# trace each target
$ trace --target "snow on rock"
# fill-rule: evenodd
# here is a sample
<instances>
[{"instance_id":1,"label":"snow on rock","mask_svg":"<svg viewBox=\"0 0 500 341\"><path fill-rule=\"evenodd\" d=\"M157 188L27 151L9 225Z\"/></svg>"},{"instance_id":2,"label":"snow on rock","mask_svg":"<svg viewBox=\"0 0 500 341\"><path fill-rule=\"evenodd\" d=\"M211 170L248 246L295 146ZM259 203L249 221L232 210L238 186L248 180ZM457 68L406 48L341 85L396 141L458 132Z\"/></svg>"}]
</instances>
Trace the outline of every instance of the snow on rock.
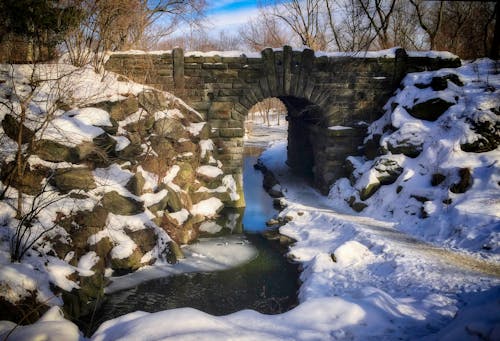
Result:
<instances>
[{"instance_id":1,"label":"snow on rock","mask_svg":"<svg viewBox=\"0 0 500 341\"><path fill-rule=\"evenodd\" d=\"M50 139L71 147L87 141L92 141L92 139L104 133L104 130L86 122L85 118L89 117L84 115L84 120L80 120L79 115L72 116L75 114L69 112L58 116L49 122L48 123L47 128L43 131L43 135L39 138Z\"/></svg>"},{"instance_id":2,"label":"snow on rock","mask_svg":"<svg viewBox=\"0 0 500 341\"><path fill-rule=\"evenodd\" d=\"M115 151L120 151L124 149L128 146L129 146L131 142L130 141L127 137L123 136L112 136L112 137L117 143L115 147Z\"/></svg>"},{"instance_id":3,"label":"snow on rock","mask_svg":"<svg viewBox=\"0 0 500 341\"><path fill-rule=\"evenodd\" d=\"M191 123L187 128L190 133L194 136L198 136L206 124L206 122L201 122L197 123Z\"/></svg>"},{"instance_id":4,"label":"snow on rock","mask_svg":"<svg viewBox=\"0 0 500 341\"><path fill-rule=\"evenodd\" d=\"M221 200L217 198L213 197L208 199L200 201L199 203L193 205L191 209L191 214L196 215L198 214L204 216L209 217L213 217L223 208L223 204Z\"/></svg>"},{"instance_id":5,"label":"snow on rock","mask_svg":"<svg viewBox=\"0 0 500 341\"><path fill-rule=\"evenodd\" d=\"M99 260L99 256L93 251L89 251L89 252L82 256L80 258L78 262L78 270L80 274L81 275L86 276L90 276L94 274L94 271L91 270L94 266Z\"/></svg>"},{"instance_id":6,"label":"snow on rock","mask_svg":"<svg viewBox=\"0 0 500 341\"><path fill-rule=\"evenodd\" d=\"M199 144L201 149L200 151L200 155L202 159L203 158L206 156L207 152L215 150L214 149L214 145L213 141L209 139L204 139L206 140L200 140Z\"/></svg>"},{"instance_id":7,"label":"snow on rock","mask_svg":"<svg viewBox=\"0 0 500 341\"><path fill-rule=\"evenodd\" d=\"M220 232L222 230L222 226L218 225L216 222L212 221L205 221L199 226L200 231L207 232L213 234Z\"/></svg>"},{"instance_id":8,"label":"snow on rock","mask_svg":"<svg viewBox=\"0 0 500 341\"><path fill-rule=\"evenodd\" d=\"M189 218L189 214L190 214L188 210L184 208L177 212L169 213L168 212L168 216L175 220L179 226L184 224L187 220Z\"/></svg>"},{"instance_id":9,"label":"snow on rock","mask_svg":"<svg viewBox=\"0 0 500 341\"><path fill-rule=\"evenodd\" d=\"M196 171L197 173L198 174L203 176L209 179L213 179L223 174L223 172L220 168L213 166L208 165L204 165L199 167L198 167Z\"/></svg>"},{"instance_id":10,"label":"snow on rock","mask_svg":"<svg viewBox=\"0 0 500 341\"><path fill-rule=\"evenodd\" d=\"M77 270L75 268L64 261L55 257L49 257L49 263L47 266L48 273L51 281L53 283L64 290L69 292L74 289L79 289L79 285L67 278Z\"/></svg>"}]
</instances>

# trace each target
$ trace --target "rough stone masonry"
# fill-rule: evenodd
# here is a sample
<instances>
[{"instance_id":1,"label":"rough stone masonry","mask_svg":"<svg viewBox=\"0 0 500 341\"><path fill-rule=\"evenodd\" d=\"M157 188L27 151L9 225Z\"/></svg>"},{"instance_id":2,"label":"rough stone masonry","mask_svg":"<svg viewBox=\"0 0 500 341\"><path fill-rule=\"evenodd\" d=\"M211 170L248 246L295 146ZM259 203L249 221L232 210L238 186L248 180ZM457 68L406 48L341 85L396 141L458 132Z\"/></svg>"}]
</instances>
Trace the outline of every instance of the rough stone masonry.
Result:
<instances>
[{"instance_id":1,"label":"rough stone masonry","mask_svg":"<svg viewBox=\"0 0 500 341\"><path fill-rule=\"evenodd\" d=\"M287 45L280 49L266 48L259 56L252 54L227 57L227 53L213 54L184 54L183 49L175 49L169 52L133 53L121 52L112 54L106 64L106 69L123 75L134 81L171 92L205 116L212 128L212 138L217 145L219 158L223 163L224 172L234 176L242 193L242 172L244 121L249 109L255 104L269 97L276 97L282 100L288 111L289 130L288 135L288 165L297 172L310 176L314 185L323 193L327 193L331 184L338 178L346 175L344 161L347 156L363 153L360 147L368 125L382 115L382 107L399 85L406 73L460 66L460 60L424 57L410 57L404 49L396 49L393 57L366 58L362 56L316 56L313 50L307 49L296 51ZM245 206L242 194L236 206Z\"/></svg>"}]
</instances>

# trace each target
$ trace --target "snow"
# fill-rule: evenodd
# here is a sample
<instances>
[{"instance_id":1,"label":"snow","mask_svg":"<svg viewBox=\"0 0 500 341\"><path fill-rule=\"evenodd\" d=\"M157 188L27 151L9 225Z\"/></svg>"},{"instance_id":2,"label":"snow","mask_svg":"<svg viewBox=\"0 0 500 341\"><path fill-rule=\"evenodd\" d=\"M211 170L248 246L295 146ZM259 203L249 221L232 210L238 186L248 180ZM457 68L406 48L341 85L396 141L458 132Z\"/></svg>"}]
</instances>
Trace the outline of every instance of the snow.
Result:
<instances>
[{"instance_id":1,"label":"snow","mask_svg":"<svg viewBox=\"0 0 500 341\"><path fill-rule=\"evenodd\" d=\"M115 147L115 151L120 151L124 149L131 143L129 139L124 136L112 136L112 137L117 143Z\"/></svg>"},{"instance_id":2,"label":"snow","mask_svg":"<svg viewBox=\"0 0 500 341\"><path fill-rule=\"evenodd\" d=\"M199 144L200 148L200 154L201 158L204 158L206 155L208 151L213 151L214 149L214 144L212 140L208 139L203 139L205 140L200 140Z\"/></svg>"},{"instance_id":3,"label":"snow","mask_svg":"<svg viewBox=\"0 0 500 341\"><path fill-rule=\"evenodd\" d=\"M104 133L102 129L94 126L86 122L88 116L81 120L78 114L74 116L71 112L68 112L55 118L49 122L47 128L39 138L50 139L65 145L72 147L87 141L92 141L92 139Z\"/></svg>"},{"instance_id":4,"label":"snow","mask_svg":"<svg viewBox=\"0 0 500 341\"><path fill-rule=\"evenodd\" d=\"M220 168L213 166L208 165L205 165L198 167L196 171L197 173L198 174L211 179L214 179L223 174L223 172Z\"/></svg>"},{"instance_id":5,"label":"snow","mask_svg":"<svg viewBox=\"0 0 500 341\"><path fill-rule=\"evenodd\" d=\"M196 215L200 215L208 217L214 217L220 209L222 209L224 205L220 199L213 197L208 199L200 201L199 203L193 205L191 209L191 214Z\"/></svg>"},{"instance_id":6,"label":"snow","mask_svg":"<svg viewBox=\"0 0 500 341\"><path fill-rule=\"evenodd\" d=\"M169 216L175 220L179 226L185 223L189 217L189 211L188 211L184 208L177 212L169 213L168 212L168 216Z\"/></svg>"},{"instance_id":7,"label":"snow","mask_svg":"<svg viewBox=\"0 0 500 341\"><path fill-rule=\"evenodd\" d=\"M97 256L96 252L92 251L90 251L84 255L80 257L78 264L78 266L79 274L85 276L90 276L94 274L94 273L95 272L90 269L95 265L96 265L99 260L99 256Z\"/></svg>"},{"instance_id":8,"label":"snow","mask_svg":"<svg viewBox=\"0 0 500 341\"><path fill-rule=\"evenodd\" d=\"M340 126L332 126L328 127L328 129L333 131L348 130L352 129L352 127Z\"/></svg>"},{"instance_id":9,"label":"snow","mask_svg":"<svg viewBox=\"0 0 500 341\"><path fill-rule=\"evenodd\" d=\"M200 122L198 123L191 123L187 128L188 131L194 136L198 136L201 131L206 124L206 122Z\"/></svg>"},{"instance_id":10,"label":"snow","mask_svg":"<svg viewBox=\"0 0 500 341\"><path fill-rule=\"evenodd\" d=\"M399 47L390 48L390 49L375 51L370 51L348 52L330 52L316 51L315 54L316 57L320 57L324 56L338 58L346 57L357 58L396 58L395 54ZM411 51L405 50L409 57L426 57L430 58L453 59L458 59L459 57L449 52L445 51Z\"/></svg>"},{"instance_id":11,"label":"snow","mask_svg":"<svg viewBox=\"0 0 500 341\"><path fill-rule=\"evenodd\" d=\"M205 221L199 226L200 231L207 232L213 234L220 232L222 230L222 226L218 225L216 222L210 221Z\"/></svg>"},{"instance_id":12,"label":"snow","mask_svg":"<svg viewBox=\"0 0 500 341\"><path fill-rule=\"evenodd\" d=\"M37 340L56 341L60 340L71 341L83 341L84 339L76 325L65 319L62 310L58 307L52 307L35 323L31 325L19 326L9 321L0 321L0 338L16 341L33 341Z\"/></svg>"},{"instance_id":13,"label":"snow","mask_svg":"<svg viewBox=\"0 0 500 341\"><path fill-rule=\"evenodd\" d=\"M165 118L176 119L180 119L184 118L184 116L179 109L170 109L161 111L155 113L154 116L155 121L158 120Z\"/></svg>"},{"instance_id":14,"label":"snow","mask_svg":"<svg viewBox=\"0 0 500 341\"><path fill-rule=\"evenodd\" d=\"M75 268L64 261L55 257L49 257L49 265L48 263L47 268L49 275L50 281L59 287L69 292L73 289L79 287L75 282L68 280L68 276L75 272L76 270Z\"/></svg>"},{"instance_id":15,"label":"snow","mask_svg":"<svg viewBox=\"0 0 500 341\"><path fill-rule=\"evenodd\" d=\"M389 141L396 143L406 139L412 143L423 143L423 152L416 158L388 154L384 156L395 160L404 170L394 184L382 186L367 202L368 206L361 214L354 213L345 202L345 195L356 194L361 185L374 181L373 160L352 158L358 183L353 187L347 179L341 179L332 188L327 199L290 172L285 164L286 142L274 143L262 156L263 163L276 175L286 195L286 207L279 215L293 218L279 232L297 240L289 249L287 256L301 265L299 306L285 313L270 316L247 310L224 316L212 316L190 308L175 309L156 313L136 312L105 322L91 338L95 340L142 339L210 340L219 339L250 340L321 340L342 339L359 340L376 339L387 340L410 339L448 340L488 338L494 340L500 337L499 219L500 203L498 196L500 150L474 154L461 151L460 143L478 138L465 119L498 120L489 110L499 107L499 78L493 62L481 60L458 69L410 74L404 81L405 87L388 102L386 115L369 127L370 134L381 133L383 147ZM131 287L144 280L172 275L181 272L222 270L251 260L257 252L241 235L205 240L182 248L187 258L174 265L160 264L143 268L135 273L116 278L106 291L111 292ZM78 286L66 277L72 273L89 271L97 259L91 252L81 257L77 268L50 255L43 260L33 257L24 264L10 263L5 252L0 251L0 290L11 290L7 297L15 301L36 289L40 301L59 300L50 292L49 283L55 283L67 291ZM74 324L64 319L58 308L52 308L35 324L17 327L9 338L16 339L83 340ZM116 244L112 251L112 257L124 258L137 246L123 231L125 227L138 231L151 217L146 213L130 217L109 214L105 229L88 239L94 243L107 234ZM452 100L455 104L435 122L425 122L411 117L404 107L435 95ZM113 190L123 188L131 173L116 166L94 171L95 180ZM414 83L429 83L432 77L455 71L466 86L458 88L450 83L448 89L432 95L429 89L419 90ZM457 169L468 166L474 179L471 189L464 193L450 193L447 186L458 181ZM222 204L219 199L211 198L194 205L190 214L216 215ZM430 176L437 171L447 175L447 183L442 186L429 186ZM60 114L90 136L85 122ZM0 325L0 337L5 335L16 325L3 321ZM162 181L170 184L179 170L173 166ZM7 220L13 216L13 212L1 204L0 217ZM212 140L203 140L202 156L214 148ZM419 211L422 206L430 218L424 219L410 213ZM429 200L422 204L411 195L426 196ZM159 198L145 194L143 200L153 202ZM389 124L398 130L385 132L383 128ZM214 230L215 226L205 223L203 230ZM398 104L394 111L388 110L393 102ZM49 221L54 211L41 218ZM3 234L0 242L5 244L8 236ZM452 199L452 203L443 205L443 199ZM228 178L226 186L235 183Z\"/></svg>"},{"instance_id":16,"label":"snow","mask_svg":"<svg viewBox=\"0 0 500 341\"><path fill-rule=\"evenodd\" d=\"M242 57L244 56L250 58L261 58L261 53L259 52L247 52L234 50L232 51L210 51L206 52L196 51L186 51L184 55L186 56L207 57L219 56L222 57Z\"/></svg>"},{"instance_id":17,"label":"snow","mask_svg":"<svg viewBox=\"0 0 500 341\"><path fill-rule=\"evenodd\" d=\"M371 58L394 58L397 47L391 49L376 51L342 52L333 52L315 51L315 56L318 57L324 56L333 57L348 57ZM240 57L244 56L250 58L262 58L261 52L253 52L233 50L234 51L210 51L206 52L198 51L185 51L184 56L207 57L219 56L222 57ZM413 57L426 57L431 58L454 59L459 57L447 51L407 51L408 56ZM130 50L124 51L114 52L110 54L133 54L137 55L146 54L158 55L165 54L171 54L172 50L145 51L139 50ZM273 48L274 51L282 51L282 48ZM307 47L301 49L294 48L293 51L301 51Z\"/></svg>"},{"instance_id":18,"label":"snow","mask_svg":"<svg viewBox=\"0 0 500 341\"><path fill-rule=\"evenodd\" d=\"M458 68L409 74L403 81L405 88L398 91L385 107L386 113L369 127L370 136L381 134L380 146L389 150L389 146L412 145L422 152L413 159L400 154L382 156L395 160L403 169L403 173L393 184L383 186L371 197L364 202L369 206L362 213L380 219L399 221L397 228L419 238L440 245L468 250L488 259L500 261L500 205L498 183L500 176L500 148L480 153L466 152L461 149L461 144L477 140L479 136L471 127L471 122L489 123L494 128L500 121L493 109L500 107L500 77L495 70L495 62L486 59L482 59ZM435 121L421 120L411 116L406 109L418 103L431 98L441 98L453 104ZM356 164L354 188L360 190L368 184L377 182L374 164L383 157L379 157L374 160L361 160ZM434 91L429 87L420 90L414 84L430 84L433 77L440 77L455 74L465 85L459 86L449 81L446 90ZM453 193L448 189L460 180L459 171L462 167L470 170L473 181L465 193ZM337 182L329 194L337 209L346 208L345 195L349 191L343 183ZM431 181L433 175L438 173L444 175L446 180L433 187ZM393 126L395 130L384 131L385 126ZM425 198L425 202L419 203L414 197ZM428 215L426 219L421 218L421 209Z\"/></svg>"}]
</instances>

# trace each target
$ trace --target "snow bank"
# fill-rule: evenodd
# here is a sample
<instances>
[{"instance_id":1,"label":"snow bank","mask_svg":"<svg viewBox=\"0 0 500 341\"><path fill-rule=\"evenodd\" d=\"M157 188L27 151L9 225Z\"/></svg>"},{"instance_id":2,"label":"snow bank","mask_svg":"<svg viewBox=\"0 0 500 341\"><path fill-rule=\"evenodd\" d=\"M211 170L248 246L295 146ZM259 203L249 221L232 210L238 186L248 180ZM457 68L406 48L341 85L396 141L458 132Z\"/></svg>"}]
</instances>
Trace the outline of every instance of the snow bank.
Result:
<instances>
[{"instance_id":1,"label":"snow bank","mask_svg":"<svg viewBox=\"0 0 500 341\"><path fill-rule=\"evenodd\" d=\"M373 160L349 158L355 169L353 175L354 183L350 184L344 179L337 182L330 191L330 198L337 209L346 209L350 197L367 205L362 213L368 216L398 221L397 228L419 238L438 244L480 253L483 257L500 260L500 202L498 194L500 190L500 147L487 147L487 138L499 140L500 76L497 71L498 66L494 61L482 59L458 68L409 74L401 83L405 84L385 106L386 113L369 127L369 135L366 140L378 141L384 153ZM419 103L446 103L441 115L417 118L414 113ZM370 186L381 186L373 195L363 193ZM391 178L390 172L396 172L388 183L381 185L378 179ZM426 112L430 113L440 109L430 105ZM461 181L465 181L461 189L457 186Z\"/></svg>"},{"instance_id":2,"label":"snow bank","mask_svg":"<svg viewBox=\"0 0 500 341\"><path fill-rule=\"evenodd\" d=\"M37 340L56 341L60 340L71 341L82 341L84 338L75 324L65 319L63 313L59 307L51 307L35 324L24 326L17 326L13 323L8 321L0 321L0 338L4 339L8 336L8 340L18 341Z\"/></svg>"}]
</instances>

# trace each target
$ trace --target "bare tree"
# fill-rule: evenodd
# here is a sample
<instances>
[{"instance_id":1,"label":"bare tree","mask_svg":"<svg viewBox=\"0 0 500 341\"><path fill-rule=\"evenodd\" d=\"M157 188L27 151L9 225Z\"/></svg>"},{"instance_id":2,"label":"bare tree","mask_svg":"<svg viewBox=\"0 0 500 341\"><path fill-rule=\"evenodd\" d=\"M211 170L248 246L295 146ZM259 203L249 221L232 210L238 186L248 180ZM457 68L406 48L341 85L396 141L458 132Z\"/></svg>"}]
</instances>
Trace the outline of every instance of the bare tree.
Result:
<instances>
[{"instance_id":1,"label":"bare tree","mask_svg":"<svg viewBox=\"0 0 500 341\"><path fill-rule=\"evenodd\" d=\"M358 0L346 0L344 1L340 1L338 6L342 19L339 25L338 32L340 36L338 44L338 49L341 51L361 51L367 49L370 43L371 27L363 11L357 3ZM334 15L334 13L328 15Z\"/></svg>"},{"instance_id":2,"label":"bare tree","mask_svg":"<svg viewBox=\"0 0 500 341\"><path fill-rule=\"evenodd\" d=\"M285 106L281 100L272 96L271 98L267 98L260 102L254 105L249 111L250 116L252 121L256 120L255 119L255 114L259 114L262 118L264 124L271 126L271 121L275 121L280 126L280 116L286 114L287 111Z\"/></svg>"},{"instance_id":3,"label":"bare tree","mask_svg":"<svg viewBox=\"0 0 500 341\"><path fill-rule=\"evenodd\" d=\"M435 40L438 33L441 27L443 20L444 1L432 2L428 2L420 0L410 0L410 2L413 6L418 19L418 22L422 30L427 34L429 42L429 48L434 51L435 48Z\"/></svg>"},{"instance_id":4,"label":"bare tree","mask_svg":"<svg viewBox=\"0 0 500 341\"><path fill-rule=\"evenodd\" d=\"M261 7L259 11L259 16L255 19L251 20L244 25L239 31L242 41L246 46L255 51L260 51L268 47L282 47L287 44L289 44L292 39L292 35L281 25L279 19Z\"/></svg>"},{"instance_id":5,"label":"bare tree","mask_svg":"<svg viewBox=\"0 0 500 341\"><path fill-rule=\"evenodd\" d=\"M382 0L358 0L359 5L367 17L374 32L371 42L376 42L376 48L386 49L391 47L392 45L389 32L390 22L391 18L395 11L397 0L390 0L386 1ZM371 46L367 46L368 49Z\"/></svg>"},{"instance_id":6,"label":"bare tree","mask_svg":"<svg viewBox=\"0 0 500 341\"><path fill-rule=\"evenodd\" d=\"M170 35L181 21L196 21L202 17L205 6L205 0L159 0L155 1L141 0L75 0L78 4L82 19L81 24L70 32L65 39L65 47L69 54L70 60L74 65L84 65L92 61L98 71L103 64L105 51L111 51L135 48L148 48L166 36Z\"/></svg>"},{"instance_id":7,"label":"bare tree","mask_svg":"<svg viewBox=\"0 0 500 341\"><path fill-rule=\"evenodd\" d=\"M463 58L467 59L485 56L494 48L493 42L496 22L498 19L496 16L496 5L492 2L445 2L443 12L443 21L447 24L442 26L435 38L435 48L441 50L447 50L457 54Z\"/></svg>"},{"instance_id":8,"label":"bare tree","mask_svg":"<svg viewBox=\"0 0 500 341\"><path fill-rule=\"evenodd\" d=\"M272 11L273 15L283 21L299 38L302 44L316 50L324 50L328 47L328 42L322 21L321 20L321 14L322 0L293 0L291 1L275 1Z\"/></svg>"}]
</instances>

